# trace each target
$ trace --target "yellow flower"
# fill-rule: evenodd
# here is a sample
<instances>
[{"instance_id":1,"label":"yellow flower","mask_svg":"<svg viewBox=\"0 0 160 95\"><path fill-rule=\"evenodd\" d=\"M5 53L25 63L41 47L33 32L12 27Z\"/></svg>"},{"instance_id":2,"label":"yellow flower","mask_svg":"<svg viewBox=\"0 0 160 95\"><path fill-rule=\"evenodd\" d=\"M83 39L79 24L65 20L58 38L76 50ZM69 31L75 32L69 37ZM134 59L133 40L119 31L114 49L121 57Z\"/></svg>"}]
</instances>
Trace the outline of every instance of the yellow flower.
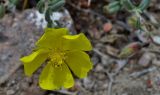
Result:
<instances>
[{"instance_id":1,"label":"yellow flower","mask_svg":"<svg viewBox=\"0 0 160 95\"><path fill-rule=\"evenodd\" d=\"M40 38L36 44L37 50L28 56L26 56L20 59L24 64L24 69L25 73L27 76L31 76L42 64L47 58L47 63L39 77L39 84L41 88L48 90L60 89L61 87L68 88L72 87L74 84L73 75L72 77L71 70L77 77L82 78L83 78L87 76L87 72L92 68L92 65L89 56L83 51L88 51L92 49L92 47L89 41L85 36L85 35L81 33L77 35L69 35L68 30L65 28L56 29L50 28L46 28L45 31L44 35Z\"/></svg>"}]
</instances>

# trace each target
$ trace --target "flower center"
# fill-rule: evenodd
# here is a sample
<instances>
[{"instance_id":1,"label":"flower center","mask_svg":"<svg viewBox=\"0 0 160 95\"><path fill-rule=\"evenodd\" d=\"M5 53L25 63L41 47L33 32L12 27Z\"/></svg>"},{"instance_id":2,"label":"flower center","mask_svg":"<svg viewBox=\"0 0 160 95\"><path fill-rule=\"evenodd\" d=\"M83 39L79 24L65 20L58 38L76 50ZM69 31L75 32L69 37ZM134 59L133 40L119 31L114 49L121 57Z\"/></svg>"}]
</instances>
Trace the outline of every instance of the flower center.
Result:
<instances>
[{"instance_id":1,"label":"flower center","mask_svg":"<svg viewBox=\"0 0 160 95\"><path fill-rule=\"evenodd\" d=\"M51 61L52 66L55 67L62 67L60 66L64 63L65 57L65 53L57 49L53 49L49 55L50 62L49 60L50 63Z\"/></svg>"}]
</instances>

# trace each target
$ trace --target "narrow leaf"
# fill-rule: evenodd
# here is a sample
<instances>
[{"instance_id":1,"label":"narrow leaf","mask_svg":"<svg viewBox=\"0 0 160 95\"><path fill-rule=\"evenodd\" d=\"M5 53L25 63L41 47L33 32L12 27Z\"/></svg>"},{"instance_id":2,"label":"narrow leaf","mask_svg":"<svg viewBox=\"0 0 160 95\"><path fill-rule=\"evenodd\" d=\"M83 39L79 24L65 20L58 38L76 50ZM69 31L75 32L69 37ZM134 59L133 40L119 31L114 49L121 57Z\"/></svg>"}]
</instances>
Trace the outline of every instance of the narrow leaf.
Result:
<instances>
[{"instance_id":1,"label":"narrow leaf","mask_svg":"<svg viewBox=\"0 0 160 95\"><path fill-rule=\"evenodd\" d=\"M0 4L0 18L2 18L5 14L5 8L3 4Z\"/></svg>"},{"instance_id":2,"label":"narrow leaf","mask_svg":"<svg viewBox=\"0 0 160 95\"><path fill-rule=\"evenodd\" d=\"M145 10L149 5L150 4L150 0L142 0L139 6L138 7L141 11Z\"/></svg>"}]
</instances>

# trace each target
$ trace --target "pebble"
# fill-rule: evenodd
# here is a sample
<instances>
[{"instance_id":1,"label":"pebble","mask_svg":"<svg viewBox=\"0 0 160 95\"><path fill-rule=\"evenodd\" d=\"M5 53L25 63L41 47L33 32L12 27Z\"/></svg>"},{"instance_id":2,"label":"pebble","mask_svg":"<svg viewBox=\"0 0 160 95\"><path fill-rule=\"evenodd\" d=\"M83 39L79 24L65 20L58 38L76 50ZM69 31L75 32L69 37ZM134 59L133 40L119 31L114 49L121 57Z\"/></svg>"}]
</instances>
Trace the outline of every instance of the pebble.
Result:
<instances>
[{"instance_id":1,"label":"pebble","mask_svg":"<svg viewBox=\"0 0 160 95\"><path fill-rule=\"evenodd\" d=\"M123 93L122 95L129 95L127 93Z\"/></svg>"},{"instance_id":2,"label":"pebble","mask_svg":"<svg viewBox=\"0 0 160 95\"><path fill-rule=\"evenodd\" d=\"M154 59L152 63L154 64L152 65L160 66L160 60Z\"/></svg>"},{"instance_id":3,"label":"pebble","mask_svg":"<svg viewBox=\"0 0 160 95\"><path fill-rule=\"evenodd\" d=\"M98 72L103 70L104 69L102 65L101 64L97 64L96 69L95 67L96 72L97 70Z\"/></svg>"},{"instance_id":4,"label":"pebble","mask_svg":"<svg viewBox=\"0 0 160 95\"><path fill-rule=\"evenodd\" d=\"M15 93L15 91L13 90L8 90L7 93L7 95L14 95Z\"/></svg>"},{"instance_id":5,"label":"pebble","mask_svg":"<svg viewBox=\"0 0 160 95\"><path fill-rule=\"evenodd\" d=\"M139 61L138 60L138 64L144 67L148 67L152 62L152 58L154 57L154 54L150 53L144 53L141 57Z\"/></svg>"},{"instance_id":6,"label":"pebble","mask_svg":"<svg viewBox=\"0 0 160 95\"><path fill-rule=\"evenodd\" d=\"M105 23L103 26L104 33L105 32L109 32L112 28L112 24L110 23Z\"/></svg>"},{"instance_id":7,"label":"pebble","mask_svg":"<svg viewBox=\"0 0 160 95\"><path fill-rule=\"evenodd\" d=\"M83 83L85 88L89 88L93 87L93 82L88 78L84 78Z\"/></svg>"},{"instance_id":8,"label":"pebble","mask_svg":"<svg viewBox=\"0 0 160 95\"><path fill-rule=\"evenodd\" d=\"M29 84L25 82L21 84L22 89L26 90L27 89L29 88Z\"/></svg>"},{"instance_id":9,"label":"pebble","mask_svg":"<svg viewBox=\"0 0 160 95\"><path fill-rule=\"evenodd\" d=\"M160 45L160 36L153 36L152 39L154 43Z\"/></svg>"}]
</instances>

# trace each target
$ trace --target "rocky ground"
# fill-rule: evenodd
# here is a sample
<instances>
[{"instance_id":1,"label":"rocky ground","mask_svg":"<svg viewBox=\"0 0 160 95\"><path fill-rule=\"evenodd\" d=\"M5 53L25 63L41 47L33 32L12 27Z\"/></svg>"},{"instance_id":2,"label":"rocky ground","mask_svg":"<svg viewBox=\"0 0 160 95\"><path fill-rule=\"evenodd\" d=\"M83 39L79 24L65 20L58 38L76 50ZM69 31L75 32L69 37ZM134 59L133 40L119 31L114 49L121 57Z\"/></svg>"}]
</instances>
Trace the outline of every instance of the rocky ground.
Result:
<instances>
[{"instance_id":1,"label":"rocky ground","mask_svg":"<svg viewBox=\"0 0 160 95\"><path fill-rule=\"evenodd\" d=\"M102 12L102 5L107 4L107 0L101 2L97 0L93 0L89 8L83 3L87 0L79 0L76 2L73 0L68 0L68 1L65 7L69 12L72 18L65 18L65 20L71 23L70 28L71 32L75 33L84 32L92 43L93 47L93 51L89 52L91 59L93 63L94 67L89 73L85 79L75 79L76 83L74 87L66 90L63 89L59 91L46 91L39 88L38 83L38 78L41 68L30 78L24 75L23 66L21 62L20 64L19 58L32 52L33 49L38 38L44 33L42 28L46 23L42 21L36 20L35 10L28 9L22 12L17 12L13 14L6 14L4 18L0 20L0 95L112 95L132 95L160 95L160 48L159 44L152 42L146 45L134 56L128 59L120 59L117 57L122 48L131 43L139 41L133 36L138 36L133 29L124 21L128 17L132 15L123 11L113 15L109 15ZM147 22L156 22L159 26L160 12L160 4L159 0L153 0L148 9L147 13L149 18ZM104 24L109 22L113 23L112 24L112 28L109 32L105 32L103 28ZM153 32L156 36L160 36L159 32L160 28L153 24L153 28L151 32ZM148 40L144 36L143 40ZM80 8L76 6L76 5L82 6ZM42 22L44 24L38 24Z\"/></svg>"}]
</instances>

